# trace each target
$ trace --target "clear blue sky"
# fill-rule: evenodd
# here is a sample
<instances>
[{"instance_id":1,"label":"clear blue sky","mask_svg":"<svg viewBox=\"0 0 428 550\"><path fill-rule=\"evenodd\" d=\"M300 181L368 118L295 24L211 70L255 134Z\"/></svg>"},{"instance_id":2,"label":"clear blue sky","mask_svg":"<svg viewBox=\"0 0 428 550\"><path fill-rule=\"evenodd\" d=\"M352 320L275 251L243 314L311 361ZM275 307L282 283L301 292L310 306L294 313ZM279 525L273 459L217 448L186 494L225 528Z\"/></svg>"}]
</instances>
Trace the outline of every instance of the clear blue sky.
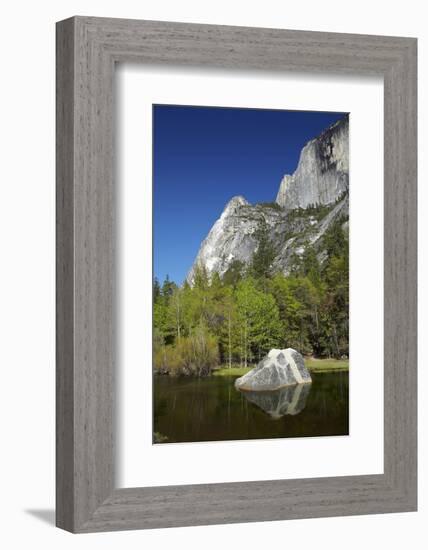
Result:
<instances>
[{"instance_id":1,"label":"clear blue sky","mask_svg":"<svg viewBox=\"0 0 428 550\"><path fill-rule=\"evenodd\" d=\"M338 113L230 108L153 105L153 165L154 264L154 275L162 282L167 275L178 284L182 283L195 258L201 243L229 200L236 195L243 195L250 203L274 201L283 175L292 173L296 168L301 150L306 142L319 134L331 124L343 117L345 113Z\"/></svg>"}]
</instances>

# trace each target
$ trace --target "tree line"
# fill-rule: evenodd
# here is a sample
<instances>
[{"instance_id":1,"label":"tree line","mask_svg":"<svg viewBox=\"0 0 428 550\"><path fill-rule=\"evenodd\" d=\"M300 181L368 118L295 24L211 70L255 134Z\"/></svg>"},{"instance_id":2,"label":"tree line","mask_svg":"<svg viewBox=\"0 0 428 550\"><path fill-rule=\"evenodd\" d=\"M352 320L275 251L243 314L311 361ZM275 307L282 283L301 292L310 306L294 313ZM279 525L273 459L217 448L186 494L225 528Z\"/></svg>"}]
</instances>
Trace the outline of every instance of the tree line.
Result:
<instances>
[{"instance_id":1,"label":"tree line","mask_svg":"<svg viewBox=\"0 0 428 550\"><path fill-rule=\"evenodd\" d=\"M154 367L158 373L208 375L212 368L219 365L250 367L265 356L270 349L291 347L306 355L338 358L349 353L348 320L349 296L349 253L348 240L342 228L344 219L337 219L323 237L325 256L321 263L316 249L307 242L302 255L293 255L289 276L274 272L271 265L275 255L265 223L261 222L257 234L258 246L249 266L235 260L221 278L217 272L209 277L204 266L197 266L192 286L186 281L181 287L167 277L161 285L155 278L153 288Z\"/></svg>"}]
</instances>

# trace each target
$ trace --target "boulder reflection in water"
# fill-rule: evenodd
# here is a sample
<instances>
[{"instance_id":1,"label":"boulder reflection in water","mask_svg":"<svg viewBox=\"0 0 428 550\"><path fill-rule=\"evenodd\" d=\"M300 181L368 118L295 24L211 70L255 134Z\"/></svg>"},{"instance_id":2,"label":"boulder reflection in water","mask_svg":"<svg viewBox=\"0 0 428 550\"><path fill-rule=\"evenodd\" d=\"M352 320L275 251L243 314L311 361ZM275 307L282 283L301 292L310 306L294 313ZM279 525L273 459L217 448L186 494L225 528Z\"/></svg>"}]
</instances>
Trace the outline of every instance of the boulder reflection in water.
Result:
<instances>
[{"instance_id":1,"label":"boulder reflection in water","mask_svg":"<svg viewBox=\"0 0 428 550\"><path fill-rule=\"evenodd\" d=\"M267 413L274 419L278 419L286 415L297 415L305 408L307 399L311 389L312 384L299 384L282 388L274 391L244 391L238 390L249 402L253 403Z\"/></svg>"}]
</instances>

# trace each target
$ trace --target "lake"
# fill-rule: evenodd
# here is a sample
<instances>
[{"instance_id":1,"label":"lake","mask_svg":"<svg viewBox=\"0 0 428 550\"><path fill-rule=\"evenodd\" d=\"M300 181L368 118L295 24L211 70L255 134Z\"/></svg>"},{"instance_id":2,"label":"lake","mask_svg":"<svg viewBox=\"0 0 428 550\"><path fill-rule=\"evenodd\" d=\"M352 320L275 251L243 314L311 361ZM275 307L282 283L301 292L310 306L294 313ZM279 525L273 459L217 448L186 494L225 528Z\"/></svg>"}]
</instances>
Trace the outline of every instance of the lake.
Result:
<instances>
[{"instance_id":1,"label":"lake","mask_svg":"<svg viewBox=\"0 0 428 550\"><path fill-rule=\"evenodd\" d=\"M278 438L349 435L348 384L348 372L330 373L312 374L312 384L294 386L274 392L240 392L234 388L234 376L211 376L206 378L154 376L154 432L158 434L158 441L165 443Z\"/></svg>"}]
</instances>

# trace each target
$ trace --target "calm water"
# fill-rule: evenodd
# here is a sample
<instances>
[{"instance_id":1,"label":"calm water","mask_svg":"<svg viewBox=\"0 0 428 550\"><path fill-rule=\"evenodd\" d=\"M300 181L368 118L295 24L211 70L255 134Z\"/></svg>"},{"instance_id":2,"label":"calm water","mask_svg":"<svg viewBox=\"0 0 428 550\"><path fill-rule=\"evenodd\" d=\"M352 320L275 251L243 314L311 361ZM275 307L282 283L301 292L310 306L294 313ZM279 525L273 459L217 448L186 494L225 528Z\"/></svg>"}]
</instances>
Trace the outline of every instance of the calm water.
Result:
<instances>
[{"instance_id":1,"label":"calm water","mask_svg":"<svg viewBox=\"0 0 428 550\"><path fill-rule=\"evenodd\" d=\"M347 435L349 422L348 407L348 372L312 375L313 384L296 386L273 392L240 392L234 388L234 377L213 376L206 378L174 378L166 376L156 376L154 382L154 431L168 438L165 442L186 442L310 436Z\"/></svg>"}]
</instances>

